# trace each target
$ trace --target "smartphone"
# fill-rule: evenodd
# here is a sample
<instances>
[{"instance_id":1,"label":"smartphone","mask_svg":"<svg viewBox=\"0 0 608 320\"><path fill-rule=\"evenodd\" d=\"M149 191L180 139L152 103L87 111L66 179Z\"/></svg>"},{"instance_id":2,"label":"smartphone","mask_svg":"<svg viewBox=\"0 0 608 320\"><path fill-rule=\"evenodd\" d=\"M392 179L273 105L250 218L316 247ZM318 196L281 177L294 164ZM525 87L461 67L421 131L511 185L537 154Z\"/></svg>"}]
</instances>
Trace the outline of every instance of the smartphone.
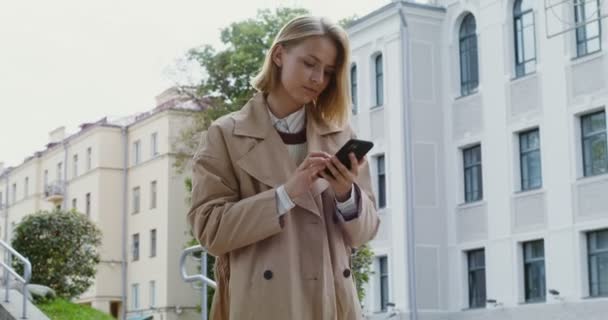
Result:
<instances>
[{"instance_id":1,"label":"smartphone","mask_svg":"<svg viewBox=\"0 0 608 320\"><path fill-rule=\"evenodd\" d=\"M351 139L344 144L335 155L337 158L346 168L351 169L351 165L349 155L352 151L359 162L364 156L370 151L374 144L370 141L354 139ZM325 169L325 173L333 177L329 169Z\"/></svg>"}]
</instances>

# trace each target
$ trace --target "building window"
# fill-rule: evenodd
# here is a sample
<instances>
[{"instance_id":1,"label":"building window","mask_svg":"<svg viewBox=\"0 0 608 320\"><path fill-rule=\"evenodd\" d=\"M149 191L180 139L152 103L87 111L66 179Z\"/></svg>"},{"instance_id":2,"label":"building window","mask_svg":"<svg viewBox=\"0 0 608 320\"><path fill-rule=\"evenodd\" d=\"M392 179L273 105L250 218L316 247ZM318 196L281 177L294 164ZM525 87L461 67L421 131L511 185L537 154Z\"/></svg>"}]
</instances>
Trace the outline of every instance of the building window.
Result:
<instances>
[{"instance_id":1,"label":"building window","mask_svg":"<svg viewBox=\"0 0 608 320\"><path fill-rule=\"evenodd\" d=\"M24 198L27 198L29 195L29 177L25 177L24 184Z\"/></svg>"},{"instance_id":2,"label":"building window","mask_svg":"<svg viewBox=\"0 0 608 320\"><path fill-rule=\"evenodd\" d=\"M387 257L379 257L380 280L380 307L381 311L386 312L389 300L389 290L388 267L388 261Z\"/></svg>"},{"instance_id":3,"label":"building window","mask_svg":"<svg viewBox=\"0 0 608 320\"><path fill-rule=\"evenodd\" d=\"M483 196L482 171L481 146L477 145L463 150L465 198L465 202L468 203L482 200Z\"/></svg>"},{"instance_id":4,"label":"building window","mask_svg":"<svg viewBox=\"0 0 608 320\"><path fill-rule=\"evenodd\" d=\"M158 155L158 136L157 132L151 134L151 156L154 157Z\"/></svg>"},{"instance_id":5,"label":"building window","mask_svg":"<svg viewBox=\"0 0 608 320\"><path fill-rule=\"evenodd\" d=\"M139 308L139 284L132 284L132 299L131 308L134 310L138 310Z\"/></svg>"},{"instance_id":6,"label":"building window","mask_svg":"<svg viewBox=\"0 0 608 320\"><path fill-rule=\"evenodd\" d=\"M157 181L152 181L150 187L150 208L153 209L157 207Z\"/></svg>"},{"instance_id":7,"label":"building window","mask_svg":"<svg viewBox=\"0 0 608 320\"><path fill-rule=\"evenodd\" d=\"M539 130L537 129L532 130L520 133L519 138L520 156L521 190L524 191L540 188L542 185L541 160Z\"/></svg>"},{"instance_id":8,"label":"building window","mask_svg":"<svg viewBox=\"0 0 608 320\"><path fill-rule=\"evenodd\" d=\"M475 92L479 84L478 57L478 53L476 27L476 22L474 16L469 13L463 20L460 28L459 37L460 72L461 86L461 95L464 96L469 95Z\"/></svg>"},{"instance_id":9,"label":"building window","mask_svg":"<svg viewBox=\"0 0 608 320\"><path fill-rule=\"evenodd\" d=\"M514 18L515 48L515 55L516 77L520 77L535 71L536 64L535 25L535 20L532 6L533 2L532 0L516 0L514 4L513 14Z\"/></svg>"},{"instance_id":10,"label":"building window","mask_svg":"<svg viewBox=\"0 0 608 320\"><path fill-rule=\"evenodd\" d=\"M62 179L63 173L62 175L63 170L63 166L62 162L59 162L57 165L57 179L55 180L60 181L64 180Z\"/></svg>"},{"instance_id":11,"label":"building window","mask_svg":"<svg viewBox=\"0 0 608 320\"><path fill-rule=\"evenodd\" d=\"M15 183L13 183L12 188L12 203L16 203L17 199L17 184Z\"/></svg>"},{"instance_id":12,"label":"building window","mask_svg":"<svg viewBox=\"0 0 608 320\"><path fill-rule=\"evenodd\" d=\"M157 231L156 229L152 229L150 232L150 257L154 257L156 256L157 244Z\"/></svg>"},{"instance_id":13,"label":"building window","mask_svg":"<svg viewBox=\"0 0 608 320\"><path fill-rule=\"evenodd\" d=\"M605 111L601 111L581 117L582 141L584 176L592 176L608 172L607 140L606 133L606 126Z\"/></svg>"},{"instance_id":14,"label":"building window","mask_svg":"<svg viewBox=\"0 0 608 320\"><path fill-rule=\"evenodd\" d=\"M141 159L141 143L138 139L137 141L135 141L133 145L134 159L134 164L136 165L140 163Z\"/></svg>"},{"instance_id":15,"label":"building window","mask_svg":"<svg viewBox=\"0 0 608 320\"><path fill-rule=\"evenodd\" d=\"M534 241L523 243L524 267L525 297L526 302L532 302L545 301L546 294L545 275L544 243L542 239Z\"/></svg>"},{"instance_id":16,"label":"building window","mask_svg":"<svg viewBox=\"0 0 608 320\"><path fill-rule=\"evenodd\" d=\"M599 11L600 4L599 0L574 0L574 8L575 24L578 26L575 31L576 35L577 56L580 57L601 50L601 29L600 10Z\"/></svg>"},{"instance_id":17,"label":"building window","mask_svg":"<svg viewBox=\"0 0 608 320\"><path fill-rule=\"evenodd\" d=\"M377 179L378 195L378 208L386 208L386 185L385 162L385 155L381 155L376 157Z\"/></svg>"},{"instance_id":18,"label":"building window","mask_svg":"<svg viewBox=\"0 0 608 320\"><path fill-rule=\"evenodd\" d=\"M87 171L92 169L92 148L90 147L88 148L87 149Z\"/></svg>"},{"instance_id":19,"label":"building window","mask_svg":"<svg viewBox=\"0 0 608 320\"><path fill-rule=\"evenodd\" d=\"M73 198L72 201L72 208L75 212L77 209L77 198Z\"/></svg>"},{"instance_id":20,"label":"building window","mask_svg":"<svg viewBox=\"0 0 608 320\"><path fill-rule=\"evenodd\" d=\"M43 189L44 187L43 192L46 192L47 186L48 188L49 180L49 175L48 170L44 170L44 175L43 180L44 178L43 184L44 182Z\"/></svg>"},{"instance_id":21,"label":"building window","mask_svg":"<svg viewBox=\"0 0 608 320\"><path fill-rule=\"evenodd\" d=\"M595 297L604 296L608 296L608 229L591 232L587 234L588 239L588 253L589 275L589 280L590 296Z\"/></svg>"},{"instance_id":22,"label":"building window","mask_svg":"<svg viewBox=\"0 0 608 320\"><path fill-rule=\"evenodd\" d=\"M138 261L139 259L139 249L140 245L139 240L139 234L137 233L132 236L132 260L134 261Z\"/></svg>"},{"instance_id":23,"label":"building window","mask_svg":"<svg viewBox=\"0 0 608 320\"><path fill-rule=\"evenodd\" d=\"M133 188L133 213L138 213L140 210L140 187L137 187Z\"/></svg>"},{"instance_id":24,"label":"building window","mask_svg":"<svg viewBox=\"0 0 608 320\"><path fill-rule=\"evenodd\" d=\"M77 177L78 175L78 155L76 154L74 155L73 156L73 177Z\"/></svg>"},{"instance_id":25,"label":"building window","mask_svg":"<svg viewBox=\"0 0 608 320\"><path fill-rule=\"evenodd\" d=\"M484 249L480 249L467 252L468 264L468 272L469 306L471 308L483 308L486 304L486 286L485 263L485 253Z\"/></svg>"},{"instance_id":26,"label":"building window","mask_svg":"<svg viewBox=\"0 0 608 320\"><path fill-rule=\"evenodd\" d=\"M358 94L357 87L357 66L352 64L350 72L351 90L352 110L352 114L357 114L357 101L358 103L357 94Z\"/></svg>"},{"instance_id":27,"label":"building window","mask_svg":"<svg viewBox=\"0 0 608 320\"><path fill-rule=\"evenodd\" d=\"M86 213L87 217L90 217L91 213L91 195L92 194L88 193L86 195L86 204L85 202L86 208Z\"/></svg>"},{"instance_id":28,"label":"building window","mask_svg":"<svg viewBox=\"0 0 608 320\"><path fill-rule=\"evenodd\" d=\"M380 54L375 57L374 63L375 67L375 106L382 106L384 103L384 91L383 86L384 88L383 75L383 56Z\"/></svg>"},{"instance_id":29,"label":"building window","mask_svg":"<svg viewBox=\"0 0 608 320\"><path fill-rule=\"evenodd\" d=\"M150 284L150 298L149 296L150 307L152 308L156 306L156 288L155 281L150 281L149 286Z\"/></svg>"}]
</instances>

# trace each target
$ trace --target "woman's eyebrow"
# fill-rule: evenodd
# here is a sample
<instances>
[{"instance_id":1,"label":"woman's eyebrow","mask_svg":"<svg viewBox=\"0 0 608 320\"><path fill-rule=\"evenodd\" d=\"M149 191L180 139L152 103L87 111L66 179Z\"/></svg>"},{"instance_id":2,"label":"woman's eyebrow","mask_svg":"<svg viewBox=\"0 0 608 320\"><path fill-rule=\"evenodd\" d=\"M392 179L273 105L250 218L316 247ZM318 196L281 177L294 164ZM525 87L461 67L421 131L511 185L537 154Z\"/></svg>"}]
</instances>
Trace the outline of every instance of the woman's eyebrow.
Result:
<instances>
[{"instance_id":1,"label":"woman's eyebrow","mask_svg":"<svg viewBox=\"0 0 608 320\"><path fill-rule=\"evenodd\" d=\"M318 62L322 62L319 58L312 54L308 54L308 56L314 59ZM326 66L331 69L335 69L335 66L331 65Z\"/></svg>"}]
</instances>

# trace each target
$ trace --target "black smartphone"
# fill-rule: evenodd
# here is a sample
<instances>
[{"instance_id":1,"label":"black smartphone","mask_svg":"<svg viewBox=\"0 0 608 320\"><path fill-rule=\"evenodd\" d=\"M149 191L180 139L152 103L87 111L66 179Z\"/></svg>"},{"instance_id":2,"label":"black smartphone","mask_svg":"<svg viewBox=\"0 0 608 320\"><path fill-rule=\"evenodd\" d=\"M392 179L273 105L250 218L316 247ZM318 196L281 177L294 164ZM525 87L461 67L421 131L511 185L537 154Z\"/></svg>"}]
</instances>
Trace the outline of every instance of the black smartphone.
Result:
<instances>
[{"instance_id":1,"label":"black smartphone","mask_svg":"<svg viewBox=\"0 0 608 320\"><path fill-rule=\"evenodd\" d=\"M370 141L354 139L351 139L344 144L335 155L337 158L346 168L351 169L351 165L349 155L352 151L359 162L364 156L371 150L374 144ZM333 176L327 167L324 172L333 177Z\"/></svg>"}]
</instances>

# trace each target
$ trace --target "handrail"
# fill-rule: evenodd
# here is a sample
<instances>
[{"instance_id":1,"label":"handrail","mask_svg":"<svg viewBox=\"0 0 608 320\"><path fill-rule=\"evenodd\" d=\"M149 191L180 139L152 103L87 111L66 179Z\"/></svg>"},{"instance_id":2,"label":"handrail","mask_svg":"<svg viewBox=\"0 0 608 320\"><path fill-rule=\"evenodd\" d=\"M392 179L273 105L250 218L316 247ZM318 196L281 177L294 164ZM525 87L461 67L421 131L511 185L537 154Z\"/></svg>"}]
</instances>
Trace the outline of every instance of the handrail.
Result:
<instances>
[{"instance_id":1,"label":"handrail","mask_svg":"<svg viewBox=\"0 0 608 320\"><path fill-rule=\"evenodd\" d=\"M205 249L200 245L196 245L183 250L180 256L180 272L183 280L188 283L195 282L199 281L203 283L201 290L201 300L202 320L207 320L207 285L215 289L217 286L216 282L206 277L207 271L207 253ZM192 254L201 252L200 264L201 270L201 274L188 275L186 268L186 258Z\"/></svg>"},{"instance_id":2,"label":"handrail","mask_svg":"<svg viewBox=\"0 0 608 320\"><path fill-rule=\"evenodd\" d=\"M2 240L0 240L0 244L5 250L5 261L0 261L0 266L2 266L5 271L4 274L5 290L5 302L10 302L9 287L10 278L9 273L15 277L19 282L23 283L22 291L23 297L22 315L21 319L27 319L27 286L31 278L31 264L28 259L23 256L15 250L8 244ZM19 259L23 263L24 267L24 272L22 277L12 268L12 257L13 255Z\"/></svg>"}]
</instances>

